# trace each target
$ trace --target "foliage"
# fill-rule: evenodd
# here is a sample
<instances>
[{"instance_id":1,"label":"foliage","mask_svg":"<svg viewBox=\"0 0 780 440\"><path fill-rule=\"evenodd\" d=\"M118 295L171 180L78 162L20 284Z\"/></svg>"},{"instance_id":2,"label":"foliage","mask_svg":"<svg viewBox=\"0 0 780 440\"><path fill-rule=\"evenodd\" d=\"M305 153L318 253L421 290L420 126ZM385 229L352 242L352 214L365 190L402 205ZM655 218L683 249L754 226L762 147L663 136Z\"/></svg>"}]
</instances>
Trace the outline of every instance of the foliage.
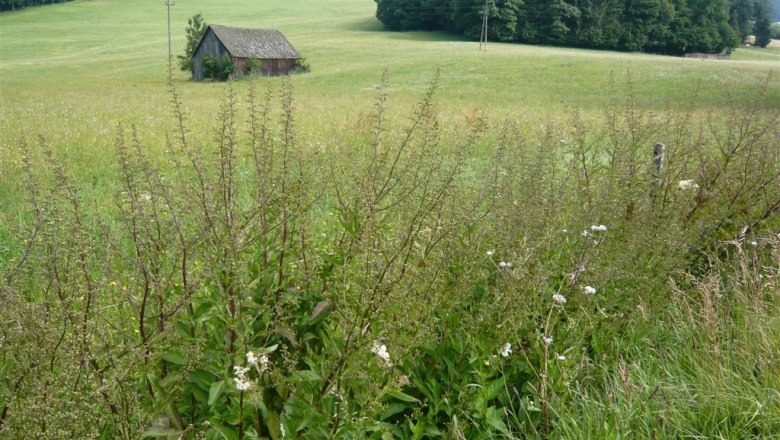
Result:
<instances>
[{"instance_id":1,"label":"foliage","mask_svg":"<svg viewBox=\"0 0 780 440\"><path fill-rule=\"evenodd\" d=\"M768 0L760 0L756 2L755 13L755 45L762 48L767 46L770 42L772 37L771 32L770 8Z\"/></svg>"},{"instance_id":2,"label":"foliage","mask_svg":"<svg viewBox=\"0 0 780 440\"><path fill-rule=\"evenodd\" d=\"M247 61L247 68L249 75L260 75L262 72L261 67L262 69L262 62L261 60L252 58Z\"/></svg>"},{"instance_id":3,"label":"foliage","mask_svg":"<svg viewBox=\"0 0 780 440\"><path fill-rule=\"evenodd\" d=\"M774 23L770 26L771 38L774 39L780 40L780 22L776 23Z\"/></svg>"},{"instance_id":4,"label":"foliage","mask_svg":"<svg viewBox=\"0 0 780 440\"><path fill-rule=\"evenodd\" d=\"M213 79L221 81L225 81L229 79L235 70L235 60L228 54L224 54L222 58L220 59L207 55L203 56L201 63L204 75L207 78Z\"/></svg>"},{"instance_id":5,"label":"foliage","mask_svg":"<svg viewBox=\"0 0 780 440\"><path fill-rule=\"evenodd\" d=\"M738 38L735 33L745 38L749 21L753 18L750 0L722 0L710 1L688 0L626 0L618 2L603 0L572 1L568 0L512 0L500 2L488 2L488 38L493 40L639 51L669 54L683 54L689 52L704 52L713 53L728 52L738 45ZM478 2L451 0L430 4L424 0L377 0L377 18L390 30L420 30L443 29L463 34L475 40L481 32L484 6Z\"/></svg>"},{"instance_id":6,"label":"foliage","mask_svg":"<svg viewBox=\"0 0 780 440\"><path fill-rule=\"evenodd\" d=\"M292 73L299 74L309 73L311 71L311 67L310 64L306 58L301 58L299 59L298 59L295 66L292 70Z\"/></svg>"},{"instance_id":7,"label":"foliage","mask_svg":"<svg viewBox=\"0 0 780 440\"><path fill-rule=\"evenodd\" d=\"M298 134L291 82L258 96L252 84L243 102L229 83L208 141L192 135L179 91L170 90L175 118L162 146L168 160L154 160L137 127L117 126L113 140L117 187L109 202L85 198L90 188L74 184L74 163L53 152L53 141L21 142L17 153L26 212L14 224L20 247L0 276L2 430L12 439L36 433L55 438L137 438L141 436L187 438L557 438L671 435L683 431L704 437L753 435L766 438L776 432L780 401L764 392L777 387L776 339L766 325L777 325L779 174L776 166L778 113L766 108L765 82L749 108L732 108L729 116L695 122L688 112L649 113L635 107L631 92L608 91L616 99L600 123L589 123L574 109L567 122L546 119L538 130L511 120L496 123L476 113L463 128L445 126L438 118L436 100L440 79L435 79L413 111L393 118L388 106L389 79L384 77L371 116L318 149ZM660 137L668 146L659 168L650 161L650 147Z\"/></svg>"},{"instance_id":8,"label":"foliage","mask_svg":"<svg viewBox=\"0 0 780 440\"><path fill-rule=\"evenodd\" d=\"M187 41L183 55L178 55L180 69L183 71L193 72L193 65L191 59L199 44L208 29L208 24L200 13L198 13L189 18L185 33Z\"/></svg>"},{"instance_id":9,"label":"foliage","mask_svg":"<svg viewBox=\"0 0 780 440\"><path fill-rule=\"evenodd\" d=\"M15 10L24 8L28 6L37 6L49 4L53 4L66 2L72 0L0 0L0 11L11 10Z\"/></svg>"}]
</instances>

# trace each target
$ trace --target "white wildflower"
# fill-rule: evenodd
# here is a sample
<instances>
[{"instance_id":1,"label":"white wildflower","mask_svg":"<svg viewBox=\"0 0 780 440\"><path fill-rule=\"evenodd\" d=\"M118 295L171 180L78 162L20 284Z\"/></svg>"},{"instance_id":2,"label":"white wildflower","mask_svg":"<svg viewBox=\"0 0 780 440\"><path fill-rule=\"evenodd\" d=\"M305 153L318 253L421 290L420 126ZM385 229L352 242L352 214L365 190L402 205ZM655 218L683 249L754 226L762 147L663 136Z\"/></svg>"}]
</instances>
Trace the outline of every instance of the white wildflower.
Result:
<instances>
[{"instance_id":1,"label":"white wildflower","mask_svg":"<svg viewBox=\"0 0 780 440\"><path fill-rule=\"evenodd\" d=\"M507 263L503 261L502 261L498 264L500 268L505 268L507 267Z\"/></svg>"},{"instance_id":2,"label":"white wildflower","mask_svg":"<svg viewBox=\"0 0 780 440\"><path fill-rule=\"evenodd\" d=\"M486 254L488 257L492 257L494 254L494 250L488 250L486 253Z\"/></svg>"},{"instance_id":3,"label":"white wildflower","mask_svg":"<svg viewBox=\"0 0 780 440\"><path fill-rule=\"evenodd\" d=\"M375 354L379 358L383 360L387 365L392 365L391 358L387 349L386 345L375 341L370 351Z\"/></svg>"},{"instance_id":4,"label":"white wildflower","mask_svg":"<svg viewBox=\"0 0 780 440\"><path fill-rule=\"evenodd\" d=\"M251 352L247 352L246 357L247 362L251 367L255 367L259 373L266 371L269 367L269 360L266 354L261 355L258 359L255 354L255 353Z\"/></svg>"},{"instance_id":5,"label":"white wildflower","mask_svg":"<svg viewBox=\"0 0 780 440\"><path fill-rule=\"evenodd\" d=\"M699 185L693 180L682 180L678 182L678 189L683 191L687 190L692 189L694 190L699 188Z\"/></svg>"},{"instance_id":6,"label":"white wildflower","mask_svg":"<svg viewBox=\"0 0 780 440\"><path fill-rule=\"evenodd\" d=\"M566 357L562 355L557 356L557 358L559 361L565 361L566 359Z\"/></svg>"},{"instance_id":7,"label":"white wildflower","mask_svg":"<svg viewBox=\"0 0 780 440\"><path fill-rule=\"evenodd\" d=\"M565 296L555 293L552 298L555 302L562 304L566 304L567 300Z\"/></svg>"},{"instance_id":8,"label":"white wildflower","mask_svg":"<svg viewBox=\"0 0 780 440\"><path fill-rule=\"evenodd\" d=\"M593 225L591 226L591 230L595 232L605 232L607 231L607 227L606 226L602 224L603 225Z\"/></svg>"},{"instance_id":9,"label":"white wildflower","mask_svg":"<svg viewBox=\"0 0 780 440\"><path fill-rule=\"evenodd\" d=\"M592 295L596 293L597 291L597 289L591 286L585 286L583 290L584 290L584 293L588 295Z\"/></svg>"},{"instance_id":10,"label":"white wildflower","mask_svg":"<svg viewBox=\"0 0 780 440\"><path fill-rule=\"evenodd\" d=\"M236 387L239 391L246 391L250 388L251 384L250 382L241 378L237 377L233 379Z\"/></svg>"},{"instance_id":11,"label":"white wildflower","mask_svg":"<svg viewBox=\"0 0 780 440\"><path fill-rule=\"evenodd\" d=\"M568 233L568 229L563 228L561 232L564 233Z\"/></svg>"},{"instance_id":12,"label":"white wildflower","mask_svg":"<svg viewBox=\"0 0 780 440\"><path fill-rule=\"evenodd\" d=\"M268 370L269 368L269 359L267 355L263 354L260 358L259 360L258 371L262 373L263 372Z\"/></svg>"},{"instance_id":13,"label":"white wildflower","mask_svg":"<svg viewBox=\"0 0 780 440\"><path fill-rule=\"evenodd\" d=\"M249 370L249 368L245 367L238 366L234 366L234 374L235 376L234 381L236 388L240 391L245 391L250 388L251 384L247 379L245 375Z\"/></svg>"},{"instance_id":14,"label":"white wildflower","mask_svg":"<svg viewBox=\"0 0 780 440\"><path fill-rule=\"evenodd\" d=\"M751 241L751 246L755 247L759 245L758 244L756 241Z\"/></svg>"},{"instance_id":15,"label":"white wildflower","mask_svg":"<svg viewBox=\"0 0 780 440\"><path fill-rule=\"evenodd\" d=\"M586 230L583 230L582 234L581 232L582 237L587 237L591 234Z\"/></svg>"},{"instance_id":16,"label":"white wildflower","mask_svg":"<svg viewBox=\"0 0 780 440\"><path fill-rule=\"evenodd\" d=\"M282 438L286 438L287 432L286 434L286 430L283 424L280 423L280 433Z\"/></svg>"},{"instance_id":17,"label":"white wildflower","mask_svg":"<svg viewBox=\"0 0 780 440\"><path fill-rule=\"evenodd\" d=\"M250 369L246 367L236 366L234 366L234 374L237 379L245 380L245 376L246 374Z\"/></svg>"},{"instance_id":18,"label":"white wildflower","mask_svg":"<svg viewBox=\"0 0 780 440\"><path fill-rule=\"evenodd\" d=\"M543 336L543 340L545 344L545 345L550 346L552 343L554 338L545 336L544 338Z\"/></svg>"},{"instance_id":19,"label":"white wildflower","mask_svg":"<svg viewBox=\"0 0 780 440\"><path fill-rule=\"evenodd\" d=\"M503 347L501 352L501 356L505 358L509 356L512 352L510 343L505 343Z\"/></svg>"},{"instance_id":20,"label":"white wildflower","mask_svg":"<svg viewBox=\"0 0 780 440\"><path fill-rule=\"evenodd\" d=\"M499 266L501 268L511 268L513 267L513 263L511 262L500 261Z\"/></svg>"}]
</instances>

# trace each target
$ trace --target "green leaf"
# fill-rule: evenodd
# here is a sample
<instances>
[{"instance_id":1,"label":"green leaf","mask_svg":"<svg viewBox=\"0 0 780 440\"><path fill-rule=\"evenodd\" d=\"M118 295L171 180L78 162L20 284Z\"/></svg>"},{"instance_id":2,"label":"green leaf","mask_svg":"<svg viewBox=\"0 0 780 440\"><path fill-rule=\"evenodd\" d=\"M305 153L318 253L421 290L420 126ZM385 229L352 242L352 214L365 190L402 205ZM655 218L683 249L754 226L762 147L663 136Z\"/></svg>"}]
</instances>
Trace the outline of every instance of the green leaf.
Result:
<instances>
[{"instance_id":1,"label":"green leaf","mask_svg":"<svg viewBox=\"0 0 780 440\"><path fill-rule=\"evenodd\" d=\"M268 429L272 440L280 440L282 437L280 427L280 418L278 413L272 410L268 410Z\"/></svg>"},{"instance_id":2,"label":"green leaf","mask_svg":"<svg viewBox=\"0 0 780 440\"><path fill-rule=\"evenodd\" d=\"M314 371L310 370L302 370L297 373L298 375L303 381L308 382L313 382L321 380L321 378Z\"/></svg>"},{"instance_id":3,"label":"green leaf","mask_svg":"<svg viewBox=\"0 0 780 440\"><path fill-rule=\"evenodd\" d=\"M147 438L152 437L157 438L162 437L177 436L181 435L184 431L174 428L152 427L143 433L142 438Z\"/></svg>"},{"instance_id":4,"label":"green leaf","mask_svg":"<svg viewBox=\"0 0 780 440\"><path fill-rule=\"evenodd\" d=\"M420 401L416 398L400 391L391 391L387 393L386 394L386 395L402 401L404 402L415 403L420 403Z\"/></svg>"},{"instance_id":5,"label":"green leaf","mask_svg":"<svg viewBox=\"0 0 780 440\"><path fill-rule=\"evenodd\" d=\"M190 381L195 384L202 389L205 390L209 389L211 385L215 378L213 374L205 370L199 369L194 371L190 375Z\"/></svg>"},{"instance_id":6,"label":"green leaf","mask_svg":"<svg viewBox=\"0 0 780 440\"><path fill-rule=\"evenodd\" d=\"M215 430L218 434L217 438L227 440L238 440L238 434L234 428L228 427L222 425L216 422L209 420L209 421L212 426L212 430Z\"/></svg>"},{"instance_id":7,"label":"green leaf","mask_svg":"<svg viewBox=\"0 0 780 440\"><path fill-rule=\"evenodd\" d=\"M210 387L209 394L208 405L212 407L219 398L223 393L225 388L226 380L222 380L217 382L212 383Z\"/></svg>"},{"instance_id":8,"label":"green leaf","mask_svg":"<svg viewBox=\"0 0 780 440\"><path fill-rule=\"evenodd\" d=\"M186 363L187 353L183 351L177 350L170 350L162 356L164 360L177 365L185 365Z\"/></svg>"},{"instance_id":9,"label":"green leaf","mask_svg":"<svg viewBox=\"0 0 780 440\"><path fill-rule=\"evenodd\" d=\"M323 300L316 304L310 315L309 320L313 323L326 316L330 313L332 306L330 300Z\"/></svg>"},{"instance_id":10,"label":"green leaf","mask_svg":"<svg viewBox=\"0 0 780 440\"><path fill-rule=\"evenodd\" d=\"M498 431L504 433L508 432L507 428L504 422L500 416L501 412L492 406L488 408L486 414L486 418L489 425Z\"/></svg>"},{"instance_id":11,"label":"green leaf","mask_svg":"<svg viewBox=\"0 0 780 440\"><path fill-rule=\"evenodd\" d=\"M276 351L278 347L278 344L274 344L273 346L256 349L256 353L259 355L272 353Z\"/></svg>"},{"instance_id":12,"label":"green leaf","mask_svg":"<svg viewBox=\"0 0 780 440\"><path fill-rule=\"evenodd\" d=\"M400 403L396 402L389 405L383 414L381 415L380 420L385 420L393 416L406 410L409 406L404 403Z\"/></svg>"}]
</instances>

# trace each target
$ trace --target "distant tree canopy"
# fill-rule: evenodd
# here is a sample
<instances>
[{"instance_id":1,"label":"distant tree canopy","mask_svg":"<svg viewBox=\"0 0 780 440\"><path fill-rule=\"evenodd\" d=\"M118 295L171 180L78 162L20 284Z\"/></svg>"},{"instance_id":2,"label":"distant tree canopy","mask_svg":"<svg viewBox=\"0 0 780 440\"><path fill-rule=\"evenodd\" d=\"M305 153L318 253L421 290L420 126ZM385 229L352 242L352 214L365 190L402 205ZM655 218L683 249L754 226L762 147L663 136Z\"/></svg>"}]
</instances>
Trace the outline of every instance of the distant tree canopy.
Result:
<instances>
[{"instance_id":1,"label":"distant tree canopy","mask_svg":"<svg viewBox=\"0 0 780 440\"><path fill-rule=\"evenodd\" d=\"M0 0L0 11L14 10L23 8L29 6L36 6L48 4L61 3L72 0Z\"/></svg>"},{"instance_id":2,"label":"distant tree canopy","mask_svg":"<svg viewBox=\"0 0 780 440\"><path fill-rule=\"evenodd\" d=\"M750 35L762 17L768 17L771 10L766 7L766 0L488 0L488 36L489 40L648 52L677 55L692 52L718 53L729 52ZM485 0L375 0L377 4L377 17L389 30L445 30L462 34L469 38L478 39L481 33Z\"/></svg>"}]
</instances>

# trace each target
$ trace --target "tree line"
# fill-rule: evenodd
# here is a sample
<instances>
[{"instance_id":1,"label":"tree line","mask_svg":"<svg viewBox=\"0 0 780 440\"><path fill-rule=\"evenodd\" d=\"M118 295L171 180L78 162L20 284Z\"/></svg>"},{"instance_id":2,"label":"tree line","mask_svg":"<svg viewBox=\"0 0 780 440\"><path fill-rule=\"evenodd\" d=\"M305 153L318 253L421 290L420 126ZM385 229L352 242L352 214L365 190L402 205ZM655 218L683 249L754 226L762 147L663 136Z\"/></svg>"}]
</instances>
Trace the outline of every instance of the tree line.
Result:
<instances>
[{"instance_id":1,"label":"tree line","mask_svg":"<svg viewBox=\"0 0 780 440\"><path fill-rule=\"evenodd\" d=\"M494 41L506 41L603 49L612 49L676 55L693 52L717 53L729 52L755 32L758 44L764 46L769 43L771 8L768 0L487 0L375 0L377 4L377 17L389 30L444 30L464 35L468 38L480 39L486 3L488 11L488 39Z\"/></svg>"},{"instance_id":2,"label":"tree line","mask_svg":"<svg viewBox=\"0 0 780 440\"><path fill-rule=\"evenodd\" d=\"M19 9L30 6L37 6L57 3L61 3L72 0L0 0L0 11L14 10Z\"/></svg>"}]
</instances>

